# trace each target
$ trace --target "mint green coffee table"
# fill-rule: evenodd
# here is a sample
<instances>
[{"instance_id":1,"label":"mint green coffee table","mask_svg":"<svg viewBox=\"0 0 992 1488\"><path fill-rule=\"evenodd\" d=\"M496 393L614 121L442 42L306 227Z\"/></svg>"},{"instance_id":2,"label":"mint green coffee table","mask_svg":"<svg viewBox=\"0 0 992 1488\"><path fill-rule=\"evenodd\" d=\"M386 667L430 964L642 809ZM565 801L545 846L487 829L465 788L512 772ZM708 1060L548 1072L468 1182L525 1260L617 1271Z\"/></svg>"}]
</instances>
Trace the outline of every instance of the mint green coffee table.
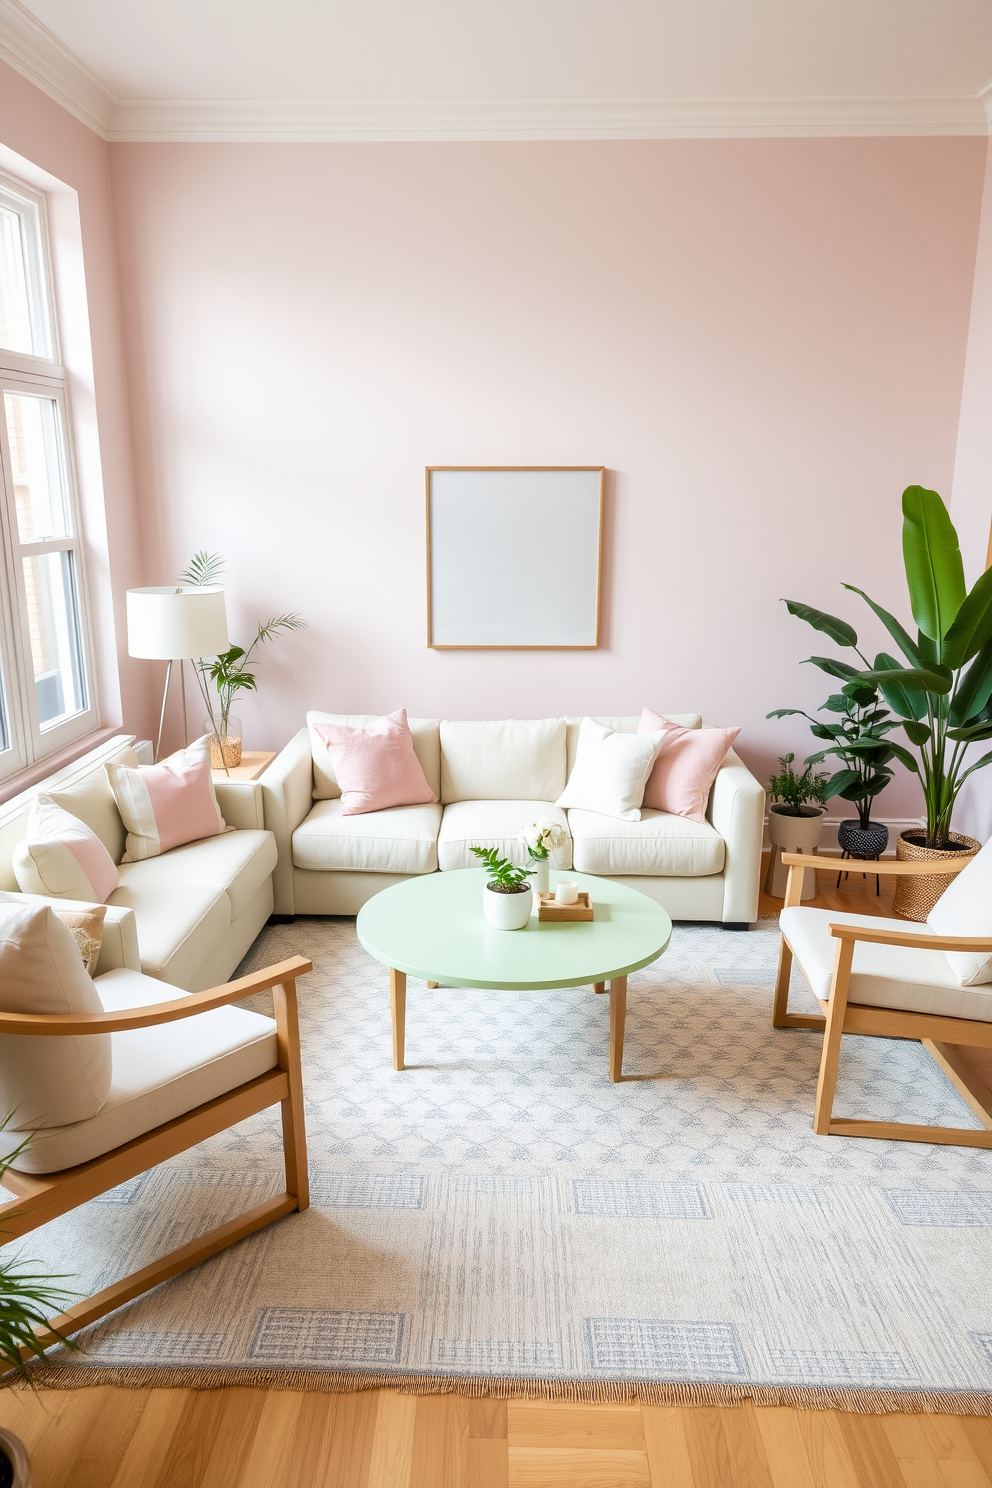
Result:
<instances>
[{"instance_id":1,"label":"mint green coffee table","mask_svg":"<svg viewBox=\"0 0 992 1488\"><path fill-rule=\"evenodd\" d=\"M610 1080L621 1079L628 975L658 959L668 947L673 925L666 911L645 895L610 880L575 873L580 889L590 892L594 908L593 922L540 923L535 909L526 928L510 932L493 929L484 918L481 899L486 870L469 869L424 875L383 890L364 905L357 918L358 937L365 950L390 968L394 1069L404 1069L406 979L409 974L435 984L481 989L548 990L591 984L601 993L610 982Z\"/></svg>"}]
</instances>

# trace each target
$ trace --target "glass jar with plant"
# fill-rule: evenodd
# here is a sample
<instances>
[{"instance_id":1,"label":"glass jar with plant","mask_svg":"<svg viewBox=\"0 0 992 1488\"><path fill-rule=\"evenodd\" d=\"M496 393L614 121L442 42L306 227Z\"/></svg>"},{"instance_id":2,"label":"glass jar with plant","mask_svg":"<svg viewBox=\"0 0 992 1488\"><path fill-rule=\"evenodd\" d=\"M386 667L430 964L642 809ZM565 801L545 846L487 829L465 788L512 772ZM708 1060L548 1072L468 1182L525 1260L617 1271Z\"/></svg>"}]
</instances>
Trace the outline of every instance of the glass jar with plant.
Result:
<instances>
[{"instance_id":1,"label":"glass jar with plant","mask_svg":"<svg viewBox=\"0 0 992 1488\"><path fill-rule=\"evenodd\" d=\"M568 841L568 832L559 822L545 819L530 823L519 832L518 839L528 852L530 864L534 866L534 888L537 893L548 893L550 888L550 858L553 851L565 846Z\"/></svg>"},{"instance_id":2,"label":"glass jar with plant","mask_svg":"<svg viewBox=\"0 0 992 1488\"><path fill-rule=\"evenodd\" d=\"M533 876L533 869L517 867L511 861L500 856L497 849L473 846L469 849L480 861L488 872L483 889L483 909L488 922L495 928L503 930L523 929L529 921L533 901L531 887L527 880Z\"/></svg>"},{"instance_id":3,"label":"glass jar with plant","mask_svg":"<svg viewBox=\"0 0 992 1488\"><path fill-rule=\"evenodd\" d=\"M900 621L855 585L842 585L865 601L895 642L903 660L879 651L872 663L859 648L857 631L846 621L796 601L785 601L790 612L859 657L862 667L835 658L815 656L807 660L846 683L857 680L877 685L917 754L890 739L893 755L920 779L925 806L925 828L903 830L897 842L897 858L916 861L978 852L980 842L950 829L954 807L966 778L992 763L992 750L972 759L971 746L992 739L992 568L967 591L957 533L939 493L914 485L903 492L903 559L911 610L917 627L915 639ZM924 920L947 882L936 876L898 879L893 909L908 918Z\"/></svg>"},{"instance_id":4,"label":"glass jar with plant","mask_svg":"<svg viewBox=\"0 0 992 1488\"><path fill-rule=\"evenodd\" d=\"M205 720L204 729L210 736L211 763L214 769L233 768L241 762L243 733L241 720L233 715L231 710L238 693L258 690L254 668L258 663L256 651L281 633L306 628L306 623L297 612L288 612L258 623L255 637L248 649L235 645L212 660L193 663L201 675L205 694L209 700L209 692L205 685L207 677L215 684L218 701L217 715ZM221 555L200 551L194 555L188 568L180 577L181 583L200 586L217 584L226 562Z\"/></svg>"},{"instance_id":5,"label":"glass jar with plant","mask_svg":"<svg viewBox=\"0 0 992 1488\"><path fill-rule=\"evenodd\" d=\"M882 704L877 686L856 680L845 684L839 693L832 694L818 711L840 715L836 722L823 722L799 709L786 708L773 710L766 717L802 716L808 720L814 737L827 741L829 747L806 758L807 768L821 763L830 756L838 758L844 767L826 779L822 795L823 804L837 796L857 806L858 817L841 821L838 831L840 846L851 857L876 860L884 852L888 841L888 829L885 824L870 821L873 801L888 784L894 773L890 765L896 754L884 737L900 724Z\"/></svg>"}]
</instances>

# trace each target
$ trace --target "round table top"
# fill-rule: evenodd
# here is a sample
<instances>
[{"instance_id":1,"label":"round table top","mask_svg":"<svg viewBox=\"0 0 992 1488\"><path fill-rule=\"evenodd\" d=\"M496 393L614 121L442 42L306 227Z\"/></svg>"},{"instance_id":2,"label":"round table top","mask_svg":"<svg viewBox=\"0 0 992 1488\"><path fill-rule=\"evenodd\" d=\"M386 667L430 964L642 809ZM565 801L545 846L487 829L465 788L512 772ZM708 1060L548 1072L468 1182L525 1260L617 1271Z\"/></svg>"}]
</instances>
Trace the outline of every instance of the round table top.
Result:
<instances>
[{"instance_id":1,"label":"round table top","mask_svg":"<svg viewBox=\"0 0 992 1488\"><path fill-rule=\"evenodd\" d=\"M595 919L583 922L540 922L535 908L525 929L504 932L490 926L483 915L482 896L487 874L483 868L429 873L383 890L365 904L357 917L358 940L371 955L396 970L427 980L472 988L551 989L583 985L629 974L655 961L668 947L673 924L665 910L646 895L611 880L576 873L570 874L591 896Z\"/></svg>"}]
</instances>

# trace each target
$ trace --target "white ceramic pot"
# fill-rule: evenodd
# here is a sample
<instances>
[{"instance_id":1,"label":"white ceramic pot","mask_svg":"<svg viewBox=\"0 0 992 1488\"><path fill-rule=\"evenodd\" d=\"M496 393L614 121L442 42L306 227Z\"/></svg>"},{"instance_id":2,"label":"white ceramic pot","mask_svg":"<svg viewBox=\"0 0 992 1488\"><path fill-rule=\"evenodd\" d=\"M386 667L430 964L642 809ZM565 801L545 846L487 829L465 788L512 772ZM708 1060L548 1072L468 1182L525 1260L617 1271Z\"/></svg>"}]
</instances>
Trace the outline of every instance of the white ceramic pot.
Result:
<instances>
[{"instance_id":1,"label":"white ceramic pot","mask_svg":"<svg viewBox=\"0 0 992 1488\"><path fill-rule=\"evenodd\" d=\"M775 897L784 897L789 870L781 861L782 853L812 854L818 850L825 808L817 806L804 806L802 816L785 815L777 804L769 808L769 834L771 850L764 891ZM815 870L806 869L801 899L806 900L816 896Z\"/></svg>"},{"instance_id":2,"label":"white ceramic pot","mask_svg":"<svg viewBox=\"0 0 992 1488\"><path fill-rule=\"evenodd\" d=\"M500 930L517 930L525 927L529 920L533 906L533 893L529 883L524 886L523 892L515 893L496 893L485 884L482 889L483 907L486 919L491 926Z\"/></svg>"}]
</instances>

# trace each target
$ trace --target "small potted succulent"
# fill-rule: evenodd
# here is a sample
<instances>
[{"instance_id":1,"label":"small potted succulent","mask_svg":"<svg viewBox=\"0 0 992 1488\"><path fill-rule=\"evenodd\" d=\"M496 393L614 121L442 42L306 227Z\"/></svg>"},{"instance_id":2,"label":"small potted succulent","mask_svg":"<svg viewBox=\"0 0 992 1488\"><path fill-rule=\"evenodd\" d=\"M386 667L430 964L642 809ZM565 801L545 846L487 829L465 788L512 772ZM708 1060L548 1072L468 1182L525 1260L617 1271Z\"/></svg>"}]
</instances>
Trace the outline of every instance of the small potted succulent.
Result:
<instances>
[{"instance_id":1,"label":"small potted succulent","mask_svg":"<svg viewBox=\"0 0 992 1488\"><path fill-rule=\"evenodd\" d=\"M772 849L765 886L765 891L777 897L784 896L788 871L781 863L781 853L813 853L818 849L825 809L823 804L827 780L827 775L814 773L812 764L808 762L800 775L792 767L796 756L791 752L779 758L781 773L770 777L769 837ZM815 896L815 874L807 870L804 880L803 899Z\"/></svg>"},{"instance_id":2,"label":"small potted succulent","mask_svg":"<svg viewBox=\"0 0 992 1488\"><path fill-rule=\"evenodd\" d=\"M534 889L536 893L547 893L550 889L550 858L552 851L565 846L568 841L568 833L560 823L546 818L529 824L520 831L517 838L529 853L529 862L534 868Z\"/></svg>"},{"instance_id":3,"label":"small potted succulent","mask_svg":"<svg viewBox=\"0 0 992 1488\"><path fill-rule=\"evenodd\" d=\"M531 887L527 880L534 875L532 869L518 867L500 856L497 849L474 846L469 849L482 863L489 873L482 894L484 914L490 925L499 930L517 930L525 927L529 920L533 903Z\"/></svg>"}]
</instances>

